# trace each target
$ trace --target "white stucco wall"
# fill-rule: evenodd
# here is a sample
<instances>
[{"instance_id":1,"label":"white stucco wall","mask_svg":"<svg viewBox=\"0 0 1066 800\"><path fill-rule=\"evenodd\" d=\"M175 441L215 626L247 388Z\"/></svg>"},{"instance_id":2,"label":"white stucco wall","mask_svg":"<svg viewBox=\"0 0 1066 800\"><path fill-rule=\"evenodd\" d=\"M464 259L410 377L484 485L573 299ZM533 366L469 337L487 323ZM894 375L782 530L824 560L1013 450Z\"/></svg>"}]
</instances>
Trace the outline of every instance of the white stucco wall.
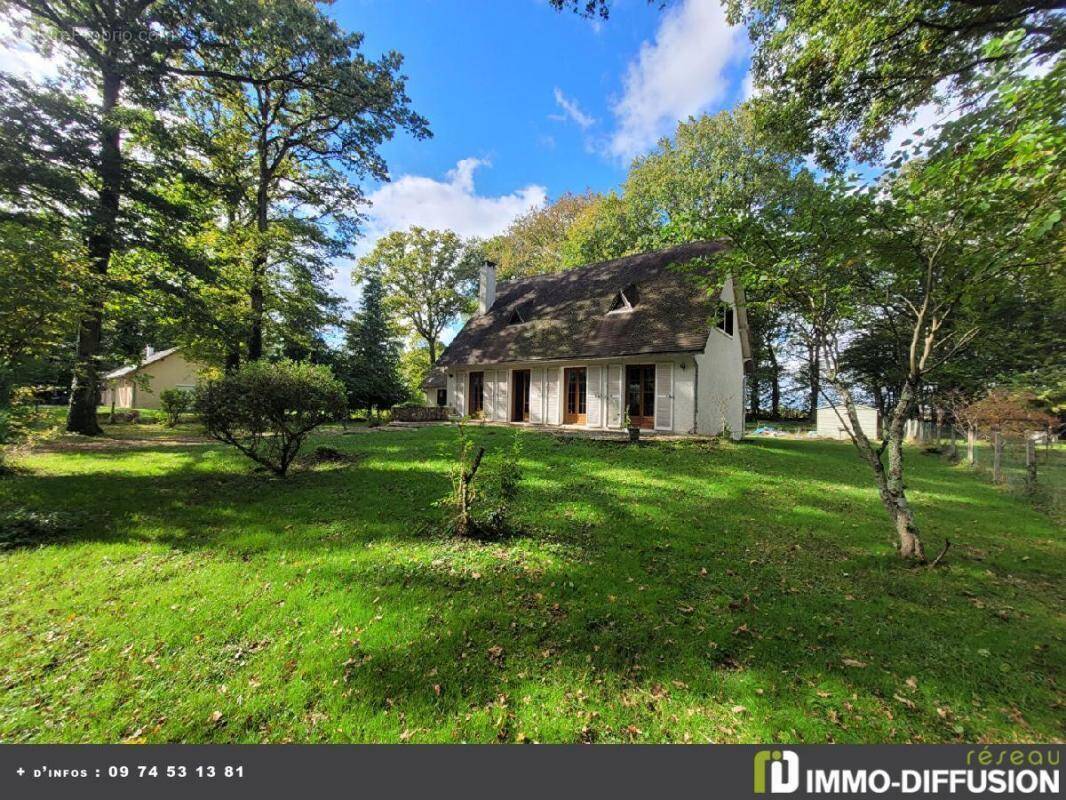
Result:
<instances>
[{"instance_id":1,"label":"white stucco wall","mask_svg":"<svg viewBox=\"0 0 1066 800\"><path fill-rule=\"evenodd\" d=\"M697 432L706 435L717 435L727 426L735 440L742 438L744 430L744 387L743 352L741 344L739 318L734 318L734 333L730 335L717 328L711 328L704 352L696 355L697 375ZM735 295L731 278L726 281L720 299L731 304L735 303Z\"/></svg>"},{"instance_id":2,"label":"white stucco wall","mask_svg":"<svg viewBox=\"0 0 1066 800\"><path fill-rule=\"evenodd\" d=\"M818 407L816 417L816 434L821 437L839 439L849 439L850 422L846 410L843 405L839 405L836 410L830 405ZM876 440L880 437L877 408L866 405L857 405L856 410L860 425L862 430L869 439Z\"/></svg>"},{"instance_id":3,"label":"white stucco wall","mask_svg":"<svg viewBox=\"0 0 1066 800\"><path fill-rule=\"evenodd\" d=\"M554 425L562 424L563 369L569 367L585 367L588 371L587 402L588 429L618 429L622 420L615 401L624 396L624 378L626 365L656 364L658 375L669 376L662 384L656 379L657 430L679 434L693 433L716 435L728 426L734 439L742 438L744 430L744 360L741 339L741 318L736 315L732 336L716 328L710 329L705 350L700 353L651 354L614 358L453 367L447 369L449 403L462 415L468 414L468 377L471 370L484 372L484 408L487 419L509 422L511 414L510 394L515 370L530 369L532 382L530 393L530 422ZM658 424L660 397L669 397L669 429ZM722 300L735 305L736 299L732 279L727 279L721 294ZM669 393L660 396L660 388Z\"/></svg>"},{"instance_id":4,"label":"white stucco wall","mask_svg":"<svg viewBox=\"0 0 1066 800\"><path fill-rule=\"evenodd\" d=\"M449 402L459 414L467 415L469 407L469 372L476 371L484 372L484 409L486 418L496 421L509 421L511 414L511 395L514 371L529 369L531 374L530 403L530 423L562 425L564 381L563 372L565 368L584 367L587 371L586 405L588 423L584 427L595 429L620 429L621 416L617 402L623 402L625 367L631 365L654 364L658 375L665 375L663 387L669 387L670 428L655 429L673 433L694 433L696 426L695 412L696 364L692 354L649 354L622 358L520 363L479 367L449 368L448 373Z\"/></svg>"}]
</instances>

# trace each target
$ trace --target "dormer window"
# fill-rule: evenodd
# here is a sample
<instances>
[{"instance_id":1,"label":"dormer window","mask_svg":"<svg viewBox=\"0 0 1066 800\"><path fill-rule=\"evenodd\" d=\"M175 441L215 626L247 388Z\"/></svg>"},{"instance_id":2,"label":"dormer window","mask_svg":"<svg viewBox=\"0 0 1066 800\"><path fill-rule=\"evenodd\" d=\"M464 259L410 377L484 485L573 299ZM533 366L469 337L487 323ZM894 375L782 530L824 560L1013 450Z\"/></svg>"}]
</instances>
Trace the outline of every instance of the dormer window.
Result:
<instances>
[{"instance_id":1,"label":"dormer window","mask_svg":"<svg viewBox=\"0 0 1066 800\"><path fill-rule=\"evenodd\" d=\"M517 325L526 322L519 308L515 308L510 313L507 320L507 325Z\"/></svg>"},{"instance_id":2,"label":"dormer window","mask_svg":"<svg viewBox=\"0 0 1066 800\"><path fill-rule=\"evenodd\" d=\"M715 326L731 337L734 331L734 309L732 304L722 301L717 306L715 317Z\"/></svg>"},{"instance_id":3,"label":"dormer window","mask_svg":"<svg viewBox=\"0 0 1066 800\"><path fill-rule=\"evenodd\" d=\"M630 284L616 295L608 313L623 313L631 311L635 308L638 302L638 292L635 284Z\"/></svg>"}]
</instances>

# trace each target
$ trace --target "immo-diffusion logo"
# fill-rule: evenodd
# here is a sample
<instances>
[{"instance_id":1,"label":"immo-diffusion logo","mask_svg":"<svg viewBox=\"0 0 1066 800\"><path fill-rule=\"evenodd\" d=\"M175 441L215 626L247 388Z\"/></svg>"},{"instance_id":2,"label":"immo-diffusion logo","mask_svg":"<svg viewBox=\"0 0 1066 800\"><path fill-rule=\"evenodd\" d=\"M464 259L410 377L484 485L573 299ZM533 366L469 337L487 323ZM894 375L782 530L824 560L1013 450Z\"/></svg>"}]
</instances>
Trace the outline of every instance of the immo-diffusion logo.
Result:
<instances>
[{"instance_id":1,"label":"immo-diffusion logo","mask_svg":"<svg viewBox=\"0 0 1066 800\"><path fill-rule=\"evenodd\" d=\"M873 768L812 767L809 762L801 773L799 754L790 750L758 750L754 757L754 794L787 794L797 792L802 787L805 794L855 796L893 793L925 796L990 794L995 795L1037 794L1059 796L1060 782L1059 770L1061 753L1058 749L1012 747L995 753L990 750L970 751L962 764L950 763L959 752L948 749L936 754L950 762L941 766L922 766L898 751L884 754L885 766ZM842 758L838 751L832 755Z\"/></svg>"},{"instance_id":2,"label":"immo-diffusion logo","mask_svg":"<svg viewBox=\"0 0 1066 800\"><path fill-rule=\"evenodd\" d=\"M792 793L798 789L800 783L799 760L798 756L795 752L787 750L759 750L754 757L754 793L759 794L766 793L766 776L769 771L769 792L774 793Z\"/></svg>"}]
</instances>

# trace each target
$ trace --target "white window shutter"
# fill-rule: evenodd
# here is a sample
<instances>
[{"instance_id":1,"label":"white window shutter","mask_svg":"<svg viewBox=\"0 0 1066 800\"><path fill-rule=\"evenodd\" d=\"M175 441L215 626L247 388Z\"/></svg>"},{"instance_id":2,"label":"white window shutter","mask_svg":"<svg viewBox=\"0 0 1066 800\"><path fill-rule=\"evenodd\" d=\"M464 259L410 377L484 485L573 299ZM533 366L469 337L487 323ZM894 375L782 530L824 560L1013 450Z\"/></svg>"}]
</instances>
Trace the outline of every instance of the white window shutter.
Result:
<instances>
[{"instance_id":1,"label":"white window shutter","mask_svg":"<svg viewBox=\"0 0 1066 800\"><path fill-rule=\"evenodd\" d=\"M530 422L540 424L544 423L543 412L543 387L545 371L541 368L531 370L530 395Z\"/></svg>"},{"instance_id":2,"label":"white window shutter","mask_svg":"<svg viewBox=\"0 0 1066 800\"><path fill-rule=\"evenodd\" d=\"M490 420L495 418L496 410L496 371L492 370L484 372L484 404L485 418Z\"/></svg>"},{"instance_id":3,"label":"white window shutter","mask_svg":"<svg viewBox=\"0 0 1066 800\"><path fill-rule=\"evenodd\" d=\"M622 365L609 365L607 369L608 380L607 393L607 427L621 427L622 421L621 416L623 369Z\"/></svg>"},{"instance_id":4,"label":"white window shutter","mask_svg":"<svg viewBox=\"0 0 1066 800\"><path fill-rule=\"evenodd\" d=\"M587 393L586 400L587 422L588 427L593 427L597 428L602 426L601 411L602 406L601 367L597 366L588 366L587 371Z\"/></svg>"},{"instance_id":5,"label":"white window shutter","mask_svg":"<svg viewBox=\"0 0 1066 800\"><path fill-rule=\"evenodd\" d=\"M560 379L560 371L556 368L549 368L547 371L547 400L546 404L547 408L546 421L549 424L560 424L560 393L559 389Z\"/></svg>"},{"instance_id":6,"label":"white window shutter","mask_svg":"<svg viewBox=\"0 0 1066 800\"><path fill-rule=\"evenodd\" d=\"M656 430L672 430L673 426L673 363L660 363L656 365L655 388L655 415L654 426Z\"/></svg>"},{"instance_id":7,"label":"white window shutter","mask_svg":"<svg viewBox=\"0 0 1066 800\"><path fill-rule=\"evenodd\" d=\"M456 372L455 399L456 412L460 415L466 415L466 410L465 399L467 387L467 377L466 373Z\"/></svg>"},{"instance_id":8,"label":"white window shutter","mask_svg":"<svg viewBox=\"0 0 1066 800\"><path fill-rule=\"evenodd\" d=\"M509 370L500 370L496 372L495 391L495 410L494 419L500 421L505 421L509 419L509 406L508 402L509 392Z\"/></svg>"}]
</instances>

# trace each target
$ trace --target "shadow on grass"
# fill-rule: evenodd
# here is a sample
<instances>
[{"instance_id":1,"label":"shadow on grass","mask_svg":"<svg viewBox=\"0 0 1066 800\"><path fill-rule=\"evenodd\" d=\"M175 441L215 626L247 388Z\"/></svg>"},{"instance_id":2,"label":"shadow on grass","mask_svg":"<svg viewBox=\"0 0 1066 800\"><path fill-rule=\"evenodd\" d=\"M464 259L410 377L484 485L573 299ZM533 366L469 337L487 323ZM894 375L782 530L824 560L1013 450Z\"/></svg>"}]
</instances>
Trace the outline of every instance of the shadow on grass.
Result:
<instances>
[{"instance_id":1,"label":"shadow on grass","mask_svg":"<svg viewBox=\"0 0 1066 800\"><path fill-rule=\"evenodd\" d=\"M331 704L399 715L405 727L429 731L445 720L483 718L484 738L515 739L522 714L514 705L524 696L567 707L566 741L679 737L686 713L713 720L721 738L812 740L981 738L988 730L1014 729L1019 738L1061 737L1061 720L1055 710L1062 652L1062 539L1046 520L940 464L912 458L910 483L920 520L933 541L948 535L958 543L949 568L935 572L907 568L892 556L889 527L868 476L850 448L832 443L763 440L716 449L687 444L624 448L524 434L523 491L514 515L532 535L491 543L460 542L439 536L441 512L430 504L448 492L453 433L432 429L407 438L333 436L319 441L355 456L355 463L298 471L284 481L250 473L244 463L217 448L167 448L156 453L97 452L84 456L105 469L81 471L82 455L63 467L15 477L2 502L58 510L92 509L92 520L65 544L132 541L241 559L312 552L362 555L322 561L311 578L326 598L356 586L384 610L404 608L405 625L421 631L408 642L365 634L350 645L350 652L311 675L320 685L344 687ZM503 449L502 432L473 430L472 437L490 447L486 480L491 481L492 448ZM252 715L242 730L253 732L263 720Z\"/></svg>"}]
</instances>

